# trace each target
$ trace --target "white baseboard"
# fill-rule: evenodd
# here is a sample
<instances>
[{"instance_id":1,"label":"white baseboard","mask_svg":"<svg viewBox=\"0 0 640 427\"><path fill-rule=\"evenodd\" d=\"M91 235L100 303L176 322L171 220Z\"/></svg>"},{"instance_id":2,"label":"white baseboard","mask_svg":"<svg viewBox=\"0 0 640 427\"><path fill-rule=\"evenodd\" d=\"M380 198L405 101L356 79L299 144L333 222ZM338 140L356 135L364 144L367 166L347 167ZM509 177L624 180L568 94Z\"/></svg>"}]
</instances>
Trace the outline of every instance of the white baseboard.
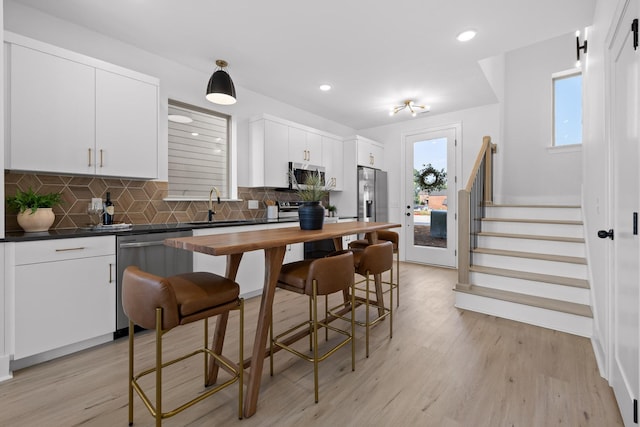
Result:
<instances>
[{"instance_id":1,"label":"white baseboard","mask_svg":"<svg viewBox=\"0 0 640 427\"><path fill-rule=\"evenodd\" d=\"M8 355L3 355L1 356L0 357L0 382L8 380L12 378L13 378L10 368L10 356Z\"/></svg>"}]
</instances>

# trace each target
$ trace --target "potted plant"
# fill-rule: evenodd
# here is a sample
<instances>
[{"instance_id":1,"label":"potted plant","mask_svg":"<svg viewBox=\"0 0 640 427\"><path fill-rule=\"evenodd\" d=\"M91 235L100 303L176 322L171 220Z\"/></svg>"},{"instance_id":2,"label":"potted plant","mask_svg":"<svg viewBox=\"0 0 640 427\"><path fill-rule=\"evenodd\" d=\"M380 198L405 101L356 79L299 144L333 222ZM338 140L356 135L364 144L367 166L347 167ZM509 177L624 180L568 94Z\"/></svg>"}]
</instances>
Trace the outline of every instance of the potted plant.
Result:
<instances>
[{"instance_id":1,"label":"potted plant","mask_svg":"<svg viewBox=\"0 0 640 427\"><path fill-rule=\"evenodd\" d=\"M62 197L60 193L37 194L30 188L26 191L17 190L15 195L7 197L7 204L10 209L18 212L17 217L18 224L23 228L25 232L34 232L47 231L53 223L55 218L52 208L62 203Z\"/></svg>"},{"instance_id":2,"label":"potted plant","mask_svg":"<svg viewBox=\"0 0 640 427\"><path fill-rule=\"evenodd\" d=\"M331 186L325 186L323 178L319 171L308 173L302 186L300 185L291 173L291 182L295 187L298 195L303 203L298 210L300 224L300 228L304 230L313 230L322 229L324 218L324 208L319 204L329 193Z\"/></svg>"},{"instance_id":3,"label":"potted plant","mask_svg":"<svg viewBox=\"0 0 640 427\"><path fill-rule=\"evenodd\" d=\"M335 217L337 213L337 207L334 205L328 204L326 208L329 213L329 217Z\"/></svg>"}]
</instances>

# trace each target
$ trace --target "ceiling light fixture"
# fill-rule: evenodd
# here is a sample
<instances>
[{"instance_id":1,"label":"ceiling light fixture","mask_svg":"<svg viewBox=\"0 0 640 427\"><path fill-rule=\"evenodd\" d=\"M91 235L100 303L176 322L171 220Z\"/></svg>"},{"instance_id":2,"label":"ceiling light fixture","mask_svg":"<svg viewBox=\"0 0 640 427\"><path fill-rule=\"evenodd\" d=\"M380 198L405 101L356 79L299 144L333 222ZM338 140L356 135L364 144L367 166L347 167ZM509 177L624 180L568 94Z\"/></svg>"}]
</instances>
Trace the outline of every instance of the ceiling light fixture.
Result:
<instances>
[{"instance_id":1,"label":"ceiling light fixture","mask_svg":"<svg viewBox=\"0 0 640 427\"><path fill-rule=\"evenodd\" d=\"M417 113L416 109L426 110L423 112L429 112L431 107L424 105L419 105L415 104L413 100L406 100L403 105L395 106L390 110L389 115L392 116L405 109L407 109L413 117L416 117Z\"/></svg>"},{"instance_id":2,"label":"ceiling light fixture","mask_svg":"<svg viewBox=\"0 0 640 427\"><path fill-rule=\"evenodd\" d=\"M319 89L322 91L327 91L331 90L331 85L327 84L323 84L319 86Z\"/></svg>"},{"instance_id":3,"label":"ceiling light fixture","mask_svg":"<svg viewBox=\"0 0 640 427\"><path fill-rule=\"evenodd\" d=\"M216 64L219 68L212 75L207 86L206 99L211 102L222 105L231 105L236 103L236 98L235 87L228 73L224 70L229 64L223 60L216 60Z\"/></svg>"},{"instance_id":4,"label":"ceiling light fixture","mask_svg":"<svg viewBox=\"0 0 640 427\"><path fill-rule=\"evenodd\" d=\"M177 123L181 123L185 124L193 122L193 119L187 116L176 114L169 114L168 116L168 120Z\"/></svg>"},{"instance_id":5,"label":"ceiling light fixture","mask_svg":"<svg viewBox=\"0 0 640 427\"><path fill-rule=\"evenodd\" d=\"M466 30L457 35L457 37L456 37L458 41L463 42L469 41L475 37L477 33L476 31L472 30Z\"/></svg>"}]
</instances>

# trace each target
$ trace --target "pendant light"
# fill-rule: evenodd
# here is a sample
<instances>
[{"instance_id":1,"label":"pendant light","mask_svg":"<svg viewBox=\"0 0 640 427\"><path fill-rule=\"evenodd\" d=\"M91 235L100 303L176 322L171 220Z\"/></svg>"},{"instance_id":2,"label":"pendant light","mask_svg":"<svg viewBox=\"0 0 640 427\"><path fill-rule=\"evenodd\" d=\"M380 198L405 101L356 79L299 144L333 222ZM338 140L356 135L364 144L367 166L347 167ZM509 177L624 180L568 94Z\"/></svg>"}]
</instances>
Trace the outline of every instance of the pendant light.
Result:
<instances>
[{"instance_id":1,"label":"pendant light","mask_svg":"<svg viewBox=\"0 0 640 427\"><path fill-rule=\"evenodd\" d=\"M207 87L206 99L213 103L224 105L231 105L236 103L236 94L234 85L228 73L224 70L229 64L223 60L216 60L216 64L219 68L212 74Z\"/></svg>"}]
</instances>

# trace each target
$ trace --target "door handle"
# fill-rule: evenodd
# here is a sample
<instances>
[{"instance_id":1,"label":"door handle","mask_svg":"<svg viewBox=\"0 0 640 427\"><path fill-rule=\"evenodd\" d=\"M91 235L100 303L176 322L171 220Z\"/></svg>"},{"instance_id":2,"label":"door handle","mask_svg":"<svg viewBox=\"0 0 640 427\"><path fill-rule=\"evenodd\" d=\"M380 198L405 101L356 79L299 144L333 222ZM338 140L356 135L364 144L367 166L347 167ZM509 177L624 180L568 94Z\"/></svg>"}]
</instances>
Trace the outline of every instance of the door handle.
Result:
<instances>
[{"instance_id":1,"label":"door handle","mask_svg":"<svg viewBox=\"0 0 640 427\"><path fill-rule=\"evenodd\" d=\"M609 239L614 240L614 230L612 229L607 230L599 230L597 233L598 237L602 239L607 238L611 238Z\"/></svg>"}]
</instances>

